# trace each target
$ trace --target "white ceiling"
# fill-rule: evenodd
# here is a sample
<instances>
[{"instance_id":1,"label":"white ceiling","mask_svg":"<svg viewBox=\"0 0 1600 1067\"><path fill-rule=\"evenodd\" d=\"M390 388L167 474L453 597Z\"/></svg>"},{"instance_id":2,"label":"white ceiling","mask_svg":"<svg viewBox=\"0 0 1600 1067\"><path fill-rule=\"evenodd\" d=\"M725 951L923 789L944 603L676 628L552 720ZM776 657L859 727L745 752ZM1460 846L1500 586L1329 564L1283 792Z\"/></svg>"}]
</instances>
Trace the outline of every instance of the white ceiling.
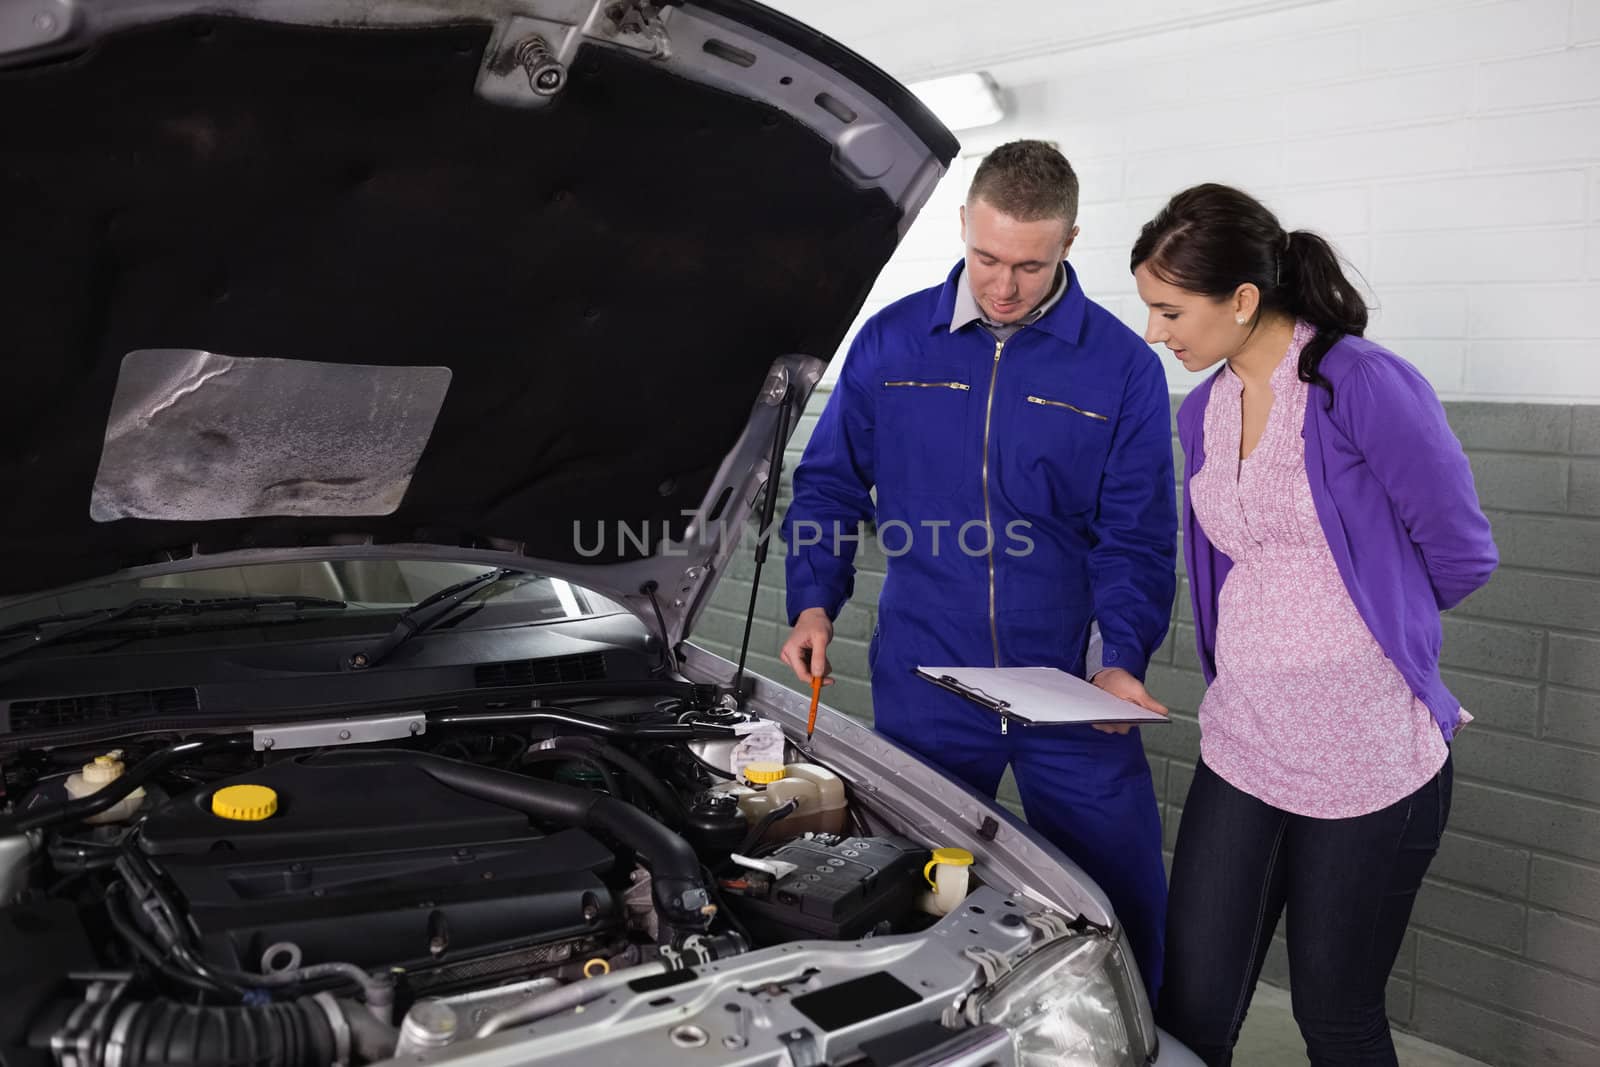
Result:
<instances>
[{"instance_id":1,"label":"white ceiling","mask_svg":"<svg viewBox=\"0 0 1600 1067\"><path fill-rule=\"evenodd\" d=\"M984 0L763 0L768 5L818 29L855 50L901 80L1011 64L1031 66L1027 60L1067 63L1071 53L1153 33L1177 33L1250 15L1321 5L1329 0Z\"/></svg>"}]
</instances>

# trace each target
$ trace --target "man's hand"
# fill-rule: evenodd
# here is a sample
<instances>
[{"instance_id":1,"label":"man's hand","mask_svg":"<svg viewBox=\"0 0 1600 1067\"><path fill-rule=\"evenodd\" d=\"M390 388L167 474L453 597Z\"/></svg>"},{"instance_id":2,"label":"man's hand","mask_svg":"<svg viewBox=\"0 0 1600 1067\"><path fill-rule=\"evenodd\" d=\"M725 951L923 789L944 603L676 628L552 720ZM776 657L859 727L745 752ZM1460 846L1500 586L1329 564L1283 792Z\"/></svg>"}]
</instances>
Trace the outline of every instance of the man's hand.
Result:
<instances>
[{"instance_id":1,"label":"man's hand","mask_svg":"<svg viewBox=\"0 0 1600 1067\"><path fill-rule=\"evenodd\" d=\"M1153 698L1140 680L1123 668L1107 668L1096 673L1092 680L1093 684L1114 696L1133 703L1164 716L1169 714L1168 709ZM1127 734L1133 724L1095 724L1094 729L1107 733Z\"/></svg>"},{"instance_id":2,"label":"man's hand","mask_svg":"<svg viewBox=\"0 0 1600 1067\"><path fill-rule=\"evenodd\" d=\"M782 647L780 659L792 668L801 682L809 685L814 676L822 676L824 685L832 684L826 650L833 637L833 625L823 608L808 608L800 614L790 635Z\"/></svg>"}]
</instances>

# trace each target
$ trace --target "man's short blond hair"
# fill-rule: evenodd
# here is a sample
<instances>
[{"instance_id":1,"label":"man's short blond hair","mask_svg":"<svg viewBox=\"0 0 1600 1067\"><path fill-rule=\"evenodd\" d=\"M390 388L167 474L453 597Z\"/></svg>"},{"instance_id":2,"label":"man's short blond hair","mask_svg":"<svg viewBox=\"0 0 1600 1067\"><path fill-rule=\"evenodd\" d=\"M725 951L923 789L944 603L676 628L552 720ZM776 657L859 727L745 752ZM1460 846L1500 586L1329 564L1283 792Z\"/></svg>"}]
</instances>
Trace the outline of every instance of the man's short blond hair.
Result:
<instances>
[{"instance_id":1,"label":"man's short blond hair","mask_svg":"<svg viewBox=\"0 0 1600 1067\"><path fill-rule=\"evenodd\" d=\"M1069 162L1054 146L1039 140L1020 140L998 146L982 160L973 177L968 195L968 204L980 198L996 209L1020 221L1029 222L1053 218L1063 219L1069 227L1075 224L1079 195L1078 179Z\"/></svg>"}]
</instances>

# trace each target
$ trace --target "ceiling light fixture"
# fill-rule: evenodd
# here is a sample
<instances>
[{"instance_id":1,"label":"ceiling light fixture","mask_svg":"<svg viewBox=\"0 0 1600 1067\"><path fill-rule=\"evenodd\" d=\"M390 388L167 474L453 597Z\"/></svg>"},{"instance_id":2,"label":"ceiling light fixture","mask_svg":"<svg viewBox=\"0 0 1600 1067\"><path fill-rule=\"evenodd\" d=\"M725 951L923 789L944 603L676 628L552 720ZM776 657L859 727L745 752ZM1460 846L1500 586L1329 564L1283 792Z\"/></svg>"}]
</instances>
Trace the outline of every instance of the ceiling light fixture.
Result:
<instances>
[{"instance_id":1,"label":"ceiling light fixture","mask_svg":"<svg viewBox=\"0 0 1600 1067\"><path fill-rule=\"evenodd\" d=\"M1005 105L999 88L988 72L974 72L916 82L909 85L910 90L951 130L973 129L998 123L1005 117Z\"/></svg>"}]
</instances>

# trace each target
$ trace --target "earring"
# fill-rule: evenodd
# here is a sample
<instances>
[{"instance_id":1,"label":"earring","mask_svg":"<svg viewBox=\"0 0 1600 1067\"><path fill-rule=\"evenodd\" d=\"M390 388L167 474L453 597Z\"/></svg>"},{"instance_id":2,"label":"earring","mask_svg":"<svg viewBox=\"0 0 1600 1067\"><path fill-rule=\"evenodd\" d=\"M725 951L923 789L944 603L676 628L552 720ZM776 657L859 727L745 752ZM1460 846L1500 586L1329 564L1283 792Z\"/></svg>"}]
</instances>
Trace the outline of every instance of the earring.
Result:
<instances>
[{"instance_id":1,"label":"earring","mask_svg":"<svg viewBox=\"0 0 1600 1067\"><path fill-rule=\"evenodd\" d=\"M1236 323L1241 326L1245 325L1248 320L1244 317L1236 317Z\"/></svg>"}]
</instances>

